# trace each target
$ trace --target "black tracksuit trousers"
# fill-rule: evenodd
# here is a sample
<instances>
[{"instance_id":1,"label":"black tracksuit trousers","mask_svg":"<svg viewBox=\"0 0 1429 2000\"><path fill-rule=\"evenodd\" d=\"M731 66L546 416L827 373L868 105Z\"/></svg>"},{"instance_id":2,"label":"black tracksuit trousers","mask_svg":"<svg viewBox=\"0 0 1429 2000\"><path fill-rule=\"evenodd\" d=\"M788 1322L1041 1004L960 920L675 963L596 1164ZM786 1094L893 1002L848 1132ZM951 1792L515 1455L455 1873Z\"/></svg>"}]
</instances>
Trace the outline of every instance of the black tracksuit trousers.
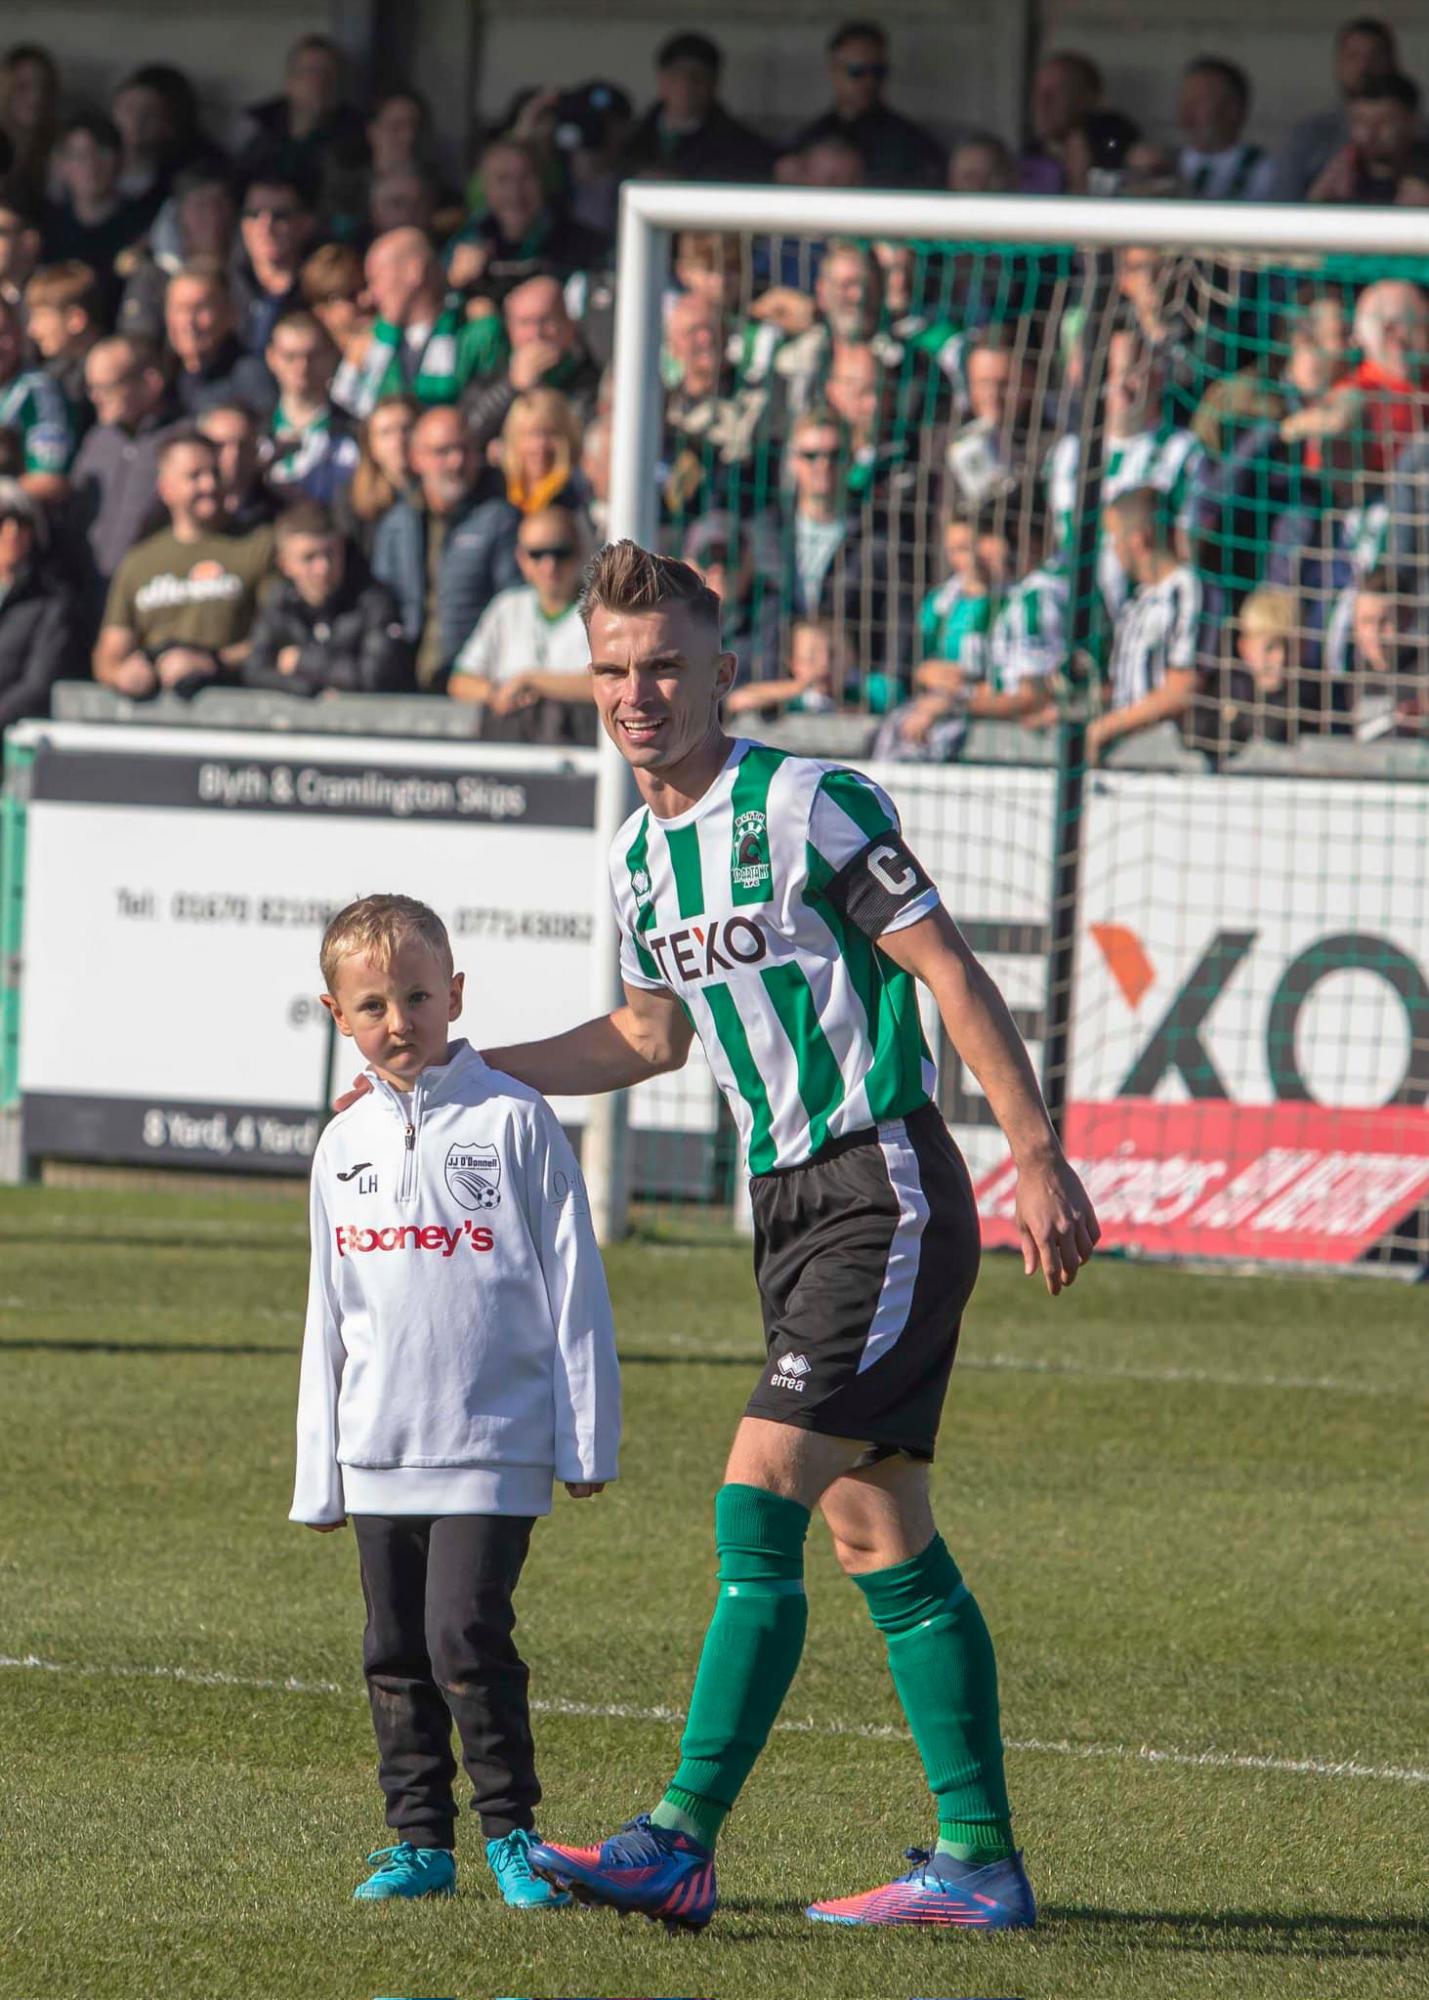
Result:
<instances>
[{"instance_id":1,"label":"black tracksuit trousers","mask_svg":"<svg viewBox=\"0 0 1429 2000\"><path fill-rule=\"evenodd\" d=\"M513 1644L513 1596L526 1556L534 1520L528 1517L477 1515L381 1517L353 1516L367 1611L364 1668L379 1753L379 1780L387 1803L386 1824L414 1846L452 1849L457 1808L453 1792L457 1769L450 1740L454 1720L483 1833L488 1839L531 1826L541 1791L537 1780L527 1694L529 1671Z\"/></svg>"}]
</instances>

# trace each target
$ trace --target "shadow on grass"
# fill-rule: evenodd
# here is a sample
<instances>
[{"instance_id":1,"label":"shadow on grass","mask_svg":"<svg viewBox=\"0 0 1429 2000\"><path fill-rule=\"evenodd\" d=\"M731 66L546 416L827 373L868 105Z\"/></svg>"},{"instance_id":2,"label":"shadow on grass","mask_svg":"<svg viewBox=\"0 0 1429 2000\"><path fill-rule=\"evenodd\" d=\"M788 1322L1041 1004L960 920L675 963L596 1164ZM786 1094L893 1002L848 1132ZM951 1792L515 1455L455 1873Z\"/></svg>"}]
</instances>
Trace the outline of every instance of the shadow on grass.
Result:
<instances>
[{"instance_id":1,"label":"shadow on grass","mask_svg":"<svg viewBox=\"0 0 1429 2000\"><path fill-rule=\"evenodd\" d=\"M8 1249L23 1247L49 1250L98 1249L146 1254L156 1250L174 1250L202 1254L291 1253L305 1244L306 1233L296 1229L280 1236L246 1235L240 1231L193 1234L140 1232L127 1234L118 1228L113 1232L78 1233L51 1231L30 1233L0 1229L0 1244Z\"/></svg>"},{"instance_id":2,"label":"shadow on grass","mask_svg":"<svg viewBox=\"0 0 1429 2000\"><path fill-rule=\"evenodd\" d=\"M1043 1921L1146 1932L1165 1931L1176 1934L1165 1942L1178 1949L1235 1951L1256 1955L1288 1955L1302 1952L1341 1957L1400 1957L1411 1951L1429 1949L1429 1919L1392 1913L1379 1918L1331 1913L1289 1913L1270 1911L1128 1911L1090 1906L1049 1904L1040 1907ZM1138 1938L1138 1945L1153 1944L1152 1938Z\"/></svg>"},{"instance_id":3,"label":"shadow on grass","mask_svg":"<svg viewBox=\"0 0 1429 2000\"><path fill-rule=\"evenodd\" d=\"M241 1357L276 1355L290 1356L295 1350L293 1344L161 1342L29 1336L17 1338L0 1337L0 1351L69 1352L78 1354L199 1355ZM761 1362L756 1349L745 1355L665 1354L621 1351L620 1360L623 1366L714 1366L756 1370ZM294 1324L300 1328L302 1314L297 1314Z\"/></svg>"},{"instance_id":4,"label":"shadow on grass","mask_svg":"<svg viewBox=\"0 0 1429 2000\"><path fill-rule=\"evenodd\" d=\"M1045 1941L1051 1924L1131 1932L1137 1948L1271 1957L1305 1955L1335 1958L1403 1958L1429 1947L1429 1920L1393 1913L1380 1918L1336 1914L1294 1914L1270 1911L1132 1911L1076 1905L1041 1905L1038 1935ZM804 1904L777 1897L721 1900L721 1914L755 1920L802 1915ZM791 1934L786 1930L777 1933L783 1946L824 1935L825 1927L810 1924ZM764 1935L760 1930L740 1928L739 1943ZM1162 1940L1148 1934L1166 1932Z\"/></svg>"},{"instance_id":5,"label":"shadow on grass","mask_svg":"<svg viewBox=\"0 0 1429 2000\"><path fill-rule=\"evenodd\" d=\"M697 1366L736 1367L747 1370L756 1370L765 1364L756 1339L746 1354L701 1354L697 1352L657 1353L621 1350L619 1358L622 1365L662 1367L667 1366Z\"/></svg>"},{"instance_id":6,"label":"shadow on grass","mask_svg":"<svg viewBox=\"0 0 1429 2000\"><path fill-rule=\"evenodd\" d=\"M88 1354L152 1356L192 1355L237 1357L280 1356L291 1358L297 1349L293 1342L286 1345L222 1343L111 1341L86 1339L42 1338L0 1339L0 1354L9 1351Z\"/></svg>"}]
</instances>

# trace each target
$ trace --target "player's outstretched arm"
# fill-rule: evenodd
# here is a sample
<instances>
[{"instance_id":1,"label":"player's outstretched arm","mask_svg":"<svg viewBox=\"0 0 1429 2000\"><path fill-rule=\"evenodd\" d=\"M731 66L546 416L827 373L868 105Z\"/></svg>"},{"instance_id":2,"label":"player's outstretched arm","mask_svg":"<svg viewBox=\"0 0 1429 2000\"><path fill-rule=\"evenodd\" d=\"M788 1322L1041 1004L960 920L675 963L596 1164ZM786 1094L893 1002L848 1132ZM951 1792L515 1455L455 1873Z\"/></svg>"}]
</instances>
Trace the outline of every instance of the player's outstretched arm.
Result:
<instances>
[{"instance_id":1,"label":"player's outstretched arm","mask_svg":"<svg viewBox=\"0 0 1429 2000\"><path fill-rule=\"evenodd\" d=\"M488 1063L545 1095L585 1095L625 1088L684 1066L694 1032L674 996L626 985L627 1003L608 1015L597 1017L561 1034L533 1042L481 1051ZM366 1075L358 1075L334 1103L335 1113L345 1111L373 1088Z\"/></svg>"},{"instance_id":2,"label":"player's outstretched arm","mask_svg":"<svg viewBox=\"0 0 1429 2000\"><path fill-rule=\"evenodd\" d=\"M583 1095L625 1088L683 1066L694 1034L690 1023L674 995L626 984L626 1003L606 1016L597 1017L563 1033L539 1041L482 1051L488 1063L547 1095Z\"/></svg>"},{"instance_id":3,"label":"player's outstretched arm","mask_svg":"<svg viewBox=\"0 0 1429 2000\"><path fill-rule=\"evenodd\" d=\"M1018 1169L1017 1215L1027 1275L1040 1271L1053 1297L1073 1281L1080 1266L1089 1260L1101 1232L1091 1202L1064 1155L1045 1106L1029 1057L1001 993L941 906L917 922L879 937L880 948L906 971L922 980L934 994L949 1039L979 1082L1006 1137Z\"/></svg>"}]
</instances>

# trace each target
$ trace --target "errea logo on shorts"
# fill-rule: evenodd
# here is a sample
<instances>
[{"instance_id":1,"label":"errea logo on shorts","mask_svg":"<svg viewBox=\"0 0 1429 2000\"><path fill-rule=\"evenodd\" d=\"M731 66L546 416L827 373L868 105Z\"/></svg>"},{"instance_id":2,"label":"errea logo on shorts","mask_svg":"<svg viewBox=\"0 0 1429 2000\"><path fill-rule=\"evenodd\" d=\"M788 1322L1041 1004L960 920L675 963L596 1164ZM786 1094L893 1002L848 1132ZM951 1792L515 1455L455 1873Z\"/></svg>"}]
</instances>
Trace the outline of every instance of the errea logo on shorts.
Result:
<instances>
[{"instance_id":1,"label":"errea logo on shorts","mask_svg":"<svg viewBox=\"0 0 1429 2000\"><path fill-rule=\"evenodd\" d=\"M777 1386L802 1394L805 1388L805 1379L811 1372L812 1365L804 1354L794 1353L779 1358L771 1378L771 1386Z\"/></svg>"},{"instance_id":2,"label":"errea logo on shorts","mask_svg":"<svg viewBox=\"0 0 1429 2000\"><path fill-rule=\"evenodd\" d=\"M335 1239L339 1258L359 1254L413 1250L439 1253L443 1259L449 1259L462 1245L477 1253L492 1251L494 1238L491 1228L478 1226L468 1219L455 1229L440 1225L405 1225L380 1228L357 1225L335 1225Z\"/></svg>"}]
</instances>

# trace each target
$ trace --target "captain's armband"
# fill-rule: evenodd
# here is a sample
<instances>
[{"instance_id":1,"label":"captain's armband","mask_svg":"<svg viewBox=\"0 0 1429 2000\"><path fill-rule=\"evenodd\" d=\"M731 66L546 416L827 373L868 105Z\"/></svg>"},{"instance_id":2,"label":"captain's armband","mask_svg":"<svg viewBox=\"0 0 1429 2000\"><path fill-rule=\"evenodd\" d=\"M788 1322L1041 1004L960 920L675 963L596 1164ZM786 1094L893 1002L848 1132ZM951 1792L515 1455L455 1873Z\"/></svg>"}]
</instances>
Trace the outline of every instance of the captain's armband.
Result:
<instances>
[{"instance_id":1,"label":"captain's armband","mask_svg":"<svg viewBox=\"0 0 1429 2000\"><path fill-rule=\"evenodd\" d=\"M928 913L939 899L932 879L898 833L891 830L870 841L841 868L824 889L824 896L857 931L874 940L899 925L899 920L911 921Z\"/></svg>"}]
</instances>

